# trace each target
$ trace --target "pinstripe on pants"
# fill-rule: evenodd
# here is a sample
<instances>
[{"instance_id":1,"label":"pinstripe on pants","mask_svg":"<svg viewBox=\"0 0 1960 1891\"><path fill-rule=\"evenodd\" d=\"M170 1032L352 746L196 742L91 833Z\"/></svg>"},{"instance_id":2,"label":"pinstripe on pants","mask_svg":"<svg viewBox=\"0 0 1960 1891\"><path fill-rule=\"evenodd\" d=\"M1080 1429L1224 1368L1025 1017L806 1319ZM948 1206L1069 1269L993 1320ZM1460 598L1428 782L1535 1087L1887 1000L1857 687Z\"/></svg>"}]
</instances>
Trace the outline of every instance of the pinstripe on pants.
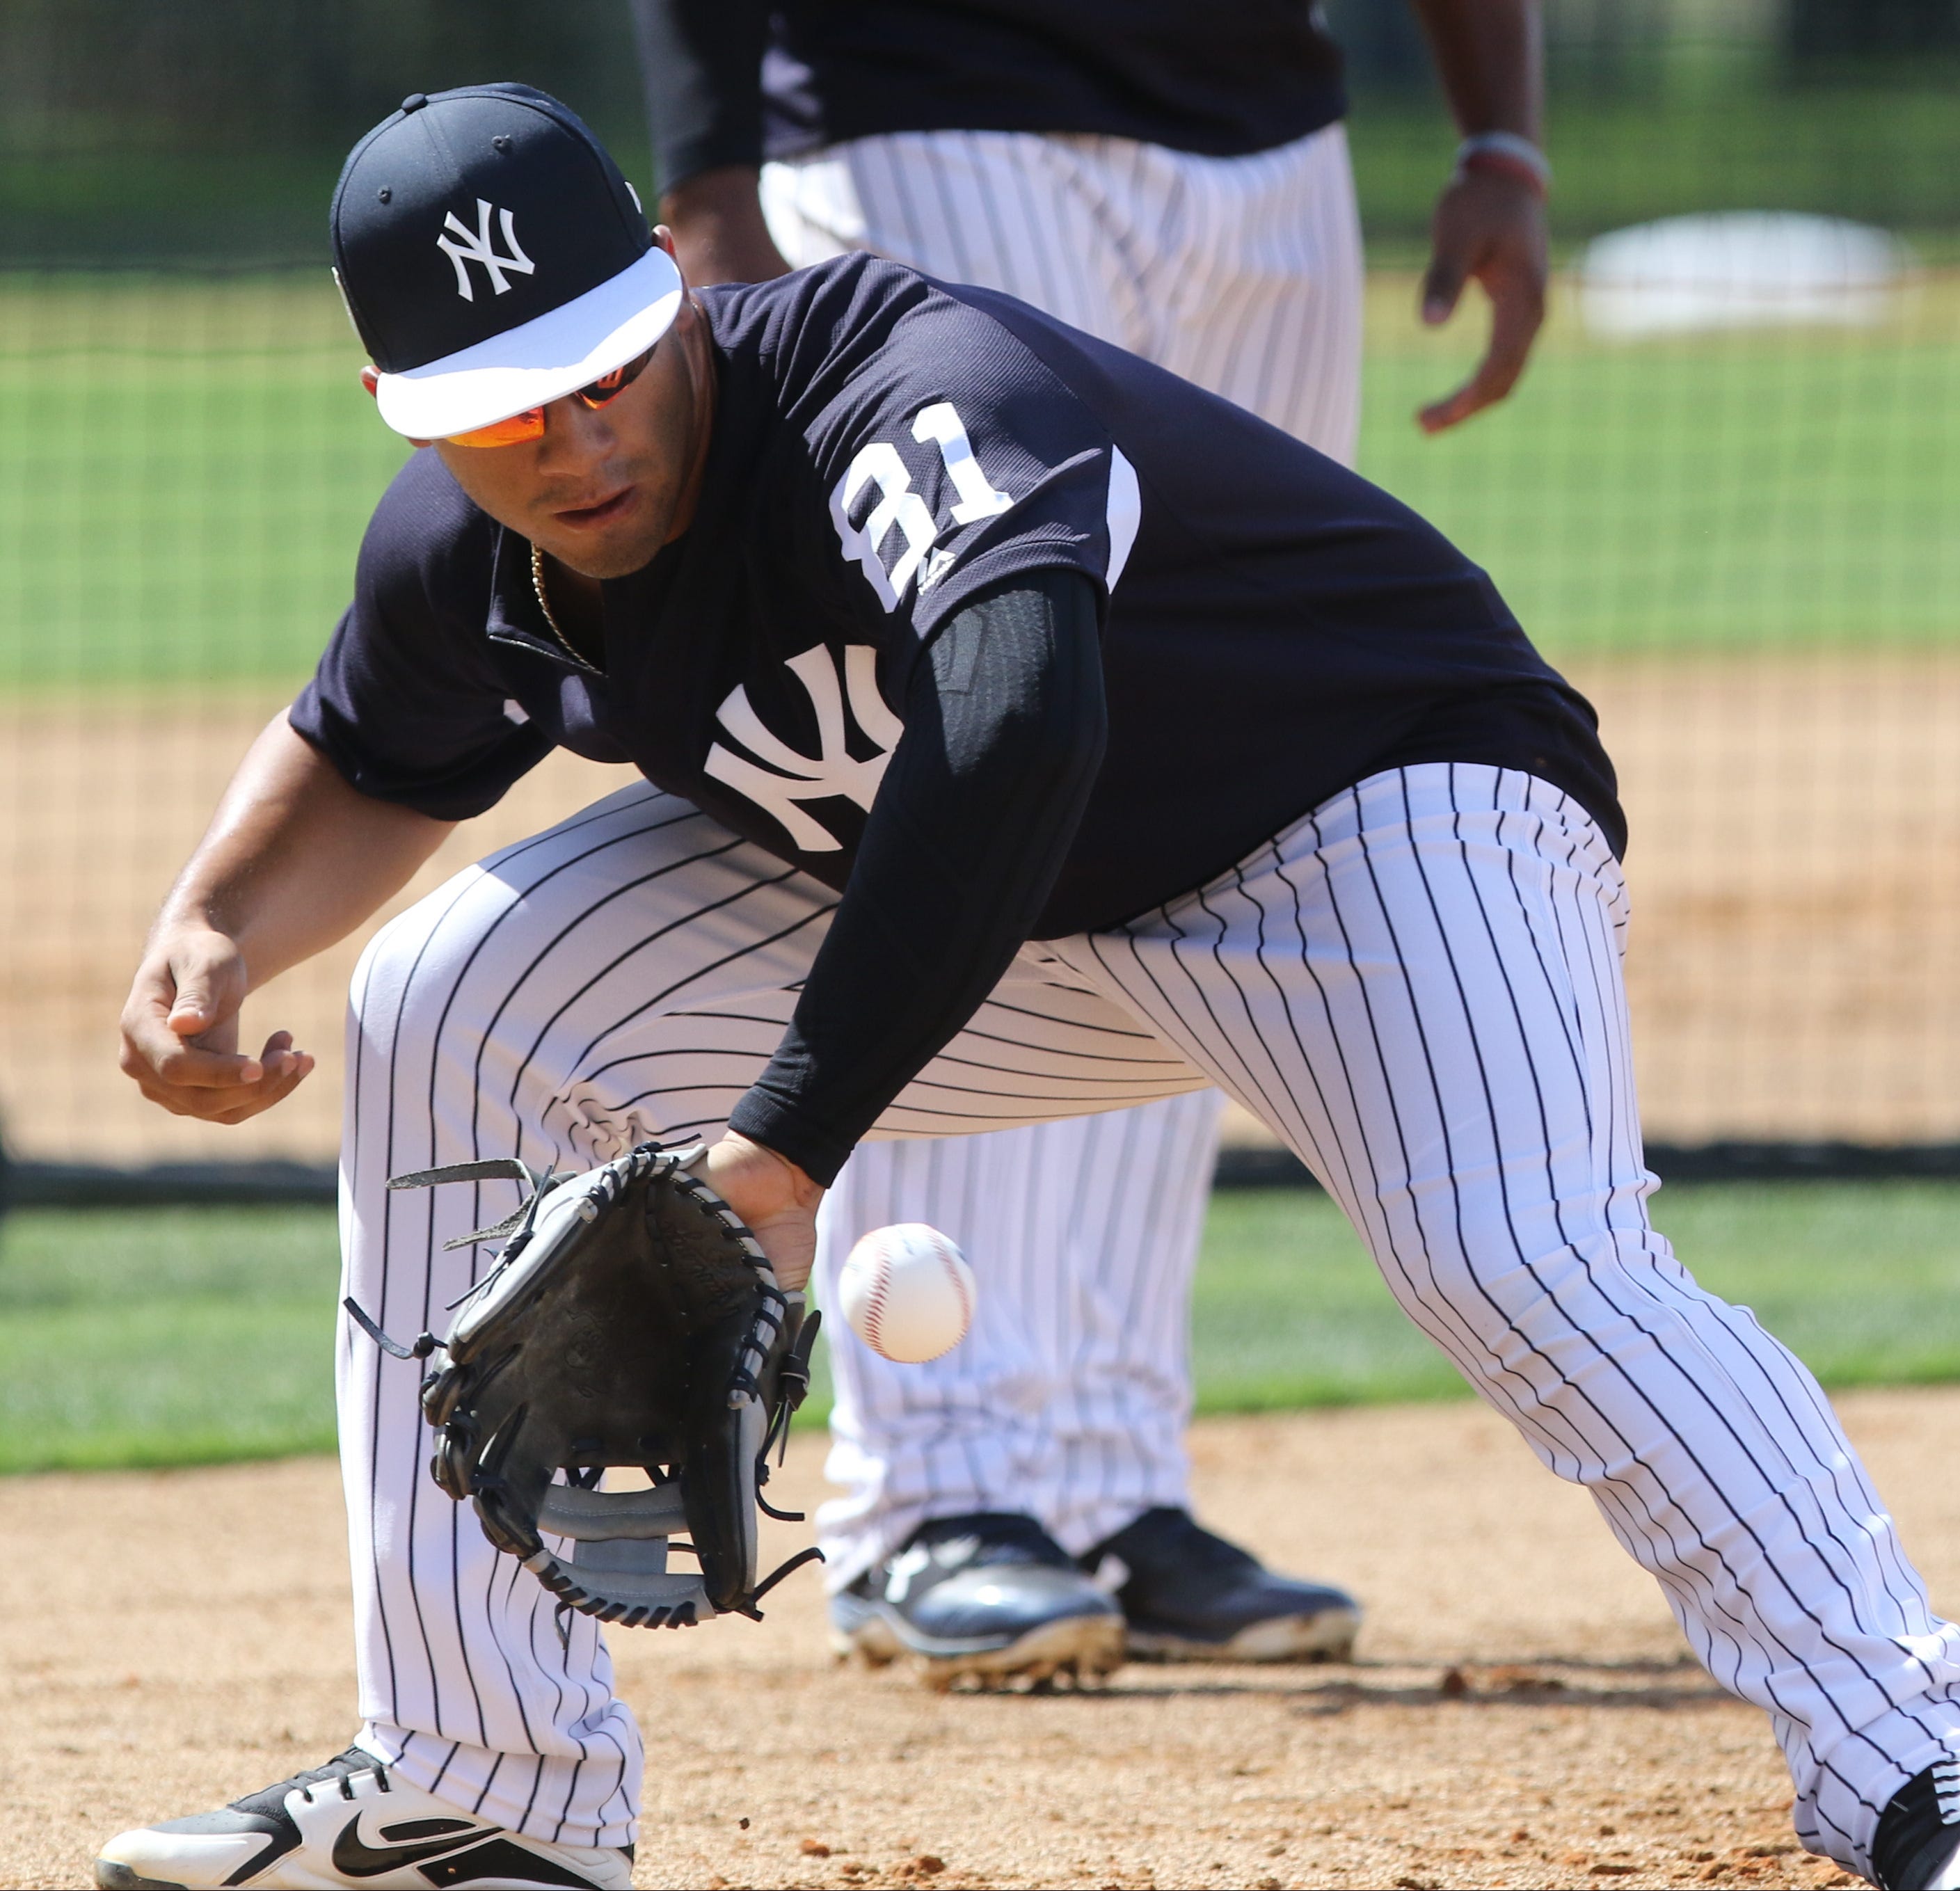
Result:
<instances>
[{"instance_id":1,"label":"pinstripe on pants","mask_svg":"<svg viewBox=\"0 0 1960 1891\"><path fill-rule=\"evenodd\" d=\"M503 1183L390 1195L387 1175L495 1153L586 1168L648 1138L714 1135L775 1048L836 899L829 890L652 787L633 787L462 874L378 933L357 968L351 999L342 1165L343 1292L390 1327L437 1329L485 1265L485 1250L444 1253L444 1241L508 1213L517 1195ZM614 1698L603 1641L590 1619L574 1616L561 1644L549 1594L514 1561L492 1550L469 1510L444 1499L425 1474L430 1442L417 1405L420 1367L388 1358L344 1321L337 1355L340 1431L355 1581L363 1743L416 1784L536 1837L588 1845L625 1843L641 1783L641 1746L631 1713ZM886 1133L937 1136L1134 1103L1200 1088L1204 1079L1083 977L1030 953L882 1119Z\"/></svg>"},{"instance_id":2,"label":"pinstripe on pants","mask_svg":"<svg viewBox=\"0 0 1960 1891\"><path fill-rule=\"evenodd\" d=\"M1749 1316L1701 1291L1649 1222L1619 968L1627 911L1619 869L1594 824L1561 791L1485 766L1431 764L1381 773L1336 797L1206 887L1121 928L1029 950L966 1030L881 1119L881 1133L929 1135L1090 1110L1209 1078L1254 1111L1308 1163L1353 1220L1399 1302L1552 1470L1586 1487L1621 1542L1658 1578L1694 1651L1721 1682L1770 1712L1790 1763L1806 1842L1861 1869L1880 1807L1960 1734L1960 1645L1938 1619L1815 1381ZM390 1199L381 1185L391 1170L495 1152L590 1162L644 1134L712 1132L768 1055L823 929L832 896L651 787L630 789L452 881L383 931L364 957L353 990L343 1191L348 1291L397 1326L434 1319L482 1264L440 1243L510 1205L507 1184ZM343 1331L340 1360L343 1459L352 1521L364 1742L418 1783L540 1837L620 1843L638 1788L638 1749L629 1711L612 1697L602 1638L581 1618L560 1646L544 1592L426 1482L415 1370Z\"/></svg>"},{"instance_id":3,"label":"pinstripe on pants","mask_svg":"<svg viewBox=\"0 0 1960 1891\"><path fill-rule=\"evenodd\" d=\"M923 1221L952 1234L979 1269L982 1289L974 1330L956 1350L924 1367L892 1367L839 1326L831 1335L837 1394L829 1475L848 1493L819 1512L830 1585L842 1587L931 1517L985 1510L1028 1511L1079 1554L1150 1506L1188 1501L1188 1297L1217 1132L1218 1098L1204 1093L1125 1116L1100 1116L939 1145L869 1144L847 1167L825 1205L817 1291L833 1303L835 1269L860 1234L897 1221ZM771 231L797 266L865 247L945 279L1001 289L1226 396L1348 463L1358 423L1362 259L1344 130L1338 126L1247 158L1208 158L1116 138L956 131L880 135L765 169L762 193Z\"/></svg>"}]
</instances>

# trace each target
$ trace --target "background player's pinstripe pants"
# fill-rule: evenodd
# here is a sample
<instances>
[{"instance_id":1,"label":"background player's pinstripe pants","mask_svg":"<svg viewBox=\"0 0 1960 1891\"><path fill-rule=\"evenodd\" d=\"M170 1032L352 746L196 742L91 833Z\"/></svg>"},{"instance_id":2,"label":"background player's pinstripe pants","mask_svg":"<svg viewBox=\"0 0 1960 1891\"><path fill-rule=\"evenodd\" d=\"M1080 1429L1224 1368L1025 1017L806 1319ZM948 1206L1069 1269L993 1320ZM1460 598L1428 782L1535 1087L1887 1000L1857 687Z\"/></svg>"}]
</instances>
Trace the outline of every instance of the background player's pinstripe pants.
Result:
<instances>
[{"instance_id":1,"label":"background player's pinstripe pants","mask_svg":"<svg viewBox=\"0 0 1960 1891\"><path fill-rule=\"evenodd\" d=\"M1555 1472L1587 1486L1621 1543L1656 1575L1696 1651L1720 1681L1768 1710L1790 1761L1805 1840L1857 1869L1885 1800L1960 1733L1960 1657L1815 1380L1749 1316L1698 1290L1649 1221L1619 966L1626 912L1621 871L1591 820L1561 792L1519 773L1434 763L1378 775L1332 801L1206 887L1122 927L1034 948L880 1122L882 1131L916 1136L1093 1110L1211 1080L1256 1113L1306 1161L1353 1219L1398 1301ZM511 1184L390 1195L390 1173L495 1153L589 1164L646 1135L713 1134L771 1052L835 903L831 893L649 786L630 789L462 874L383 930L363 957L352 992L343 1186L347 1292L396 1332L435 1323L485 1263L482 1249L444 1253L442 1241L509 1211ZM338 1361L366 1745L418 1784L542 1838L615 1845L628 1837L641 1778L639 1740L593 1623L576 1617L561 1643L547 1593L428 1482L415 1364L390 1359L344 1321Z\"/></svg>"},{"instance_id":2,"label":"background player's pinstripe pants","mask_svg":"<svg viewBox=\"0 0 1960 1891\"><path fill-rule=\"evenodd\" d=\"M1071 1552L1082 1553L1150 1506L1187 1502L1189 1291L1215 1151L1220 1100L1205 1090L1144 1110L940 1144L873 1144L850 1164L826 1204L817 1278L822 1293L858 1234L897 1221L924 1221L953 1235L980 1271L985 1291L975 1330L955 1351L924 1367L893 1367L842 1329L832 1336L837 1394L829 1476L848 1493L819 1512L831 1585L841 1587L932 1517L988 1510L1032 1511ZM864 247L943 278L1001 289L1236 402L1345 463L1352 460L1358 422L1362 254L1344 130L1338 125L1255 157L1212 159L1113 138L947 131L867 137L763 172L763 205L780 249L797 266Z\"/></svg>"}]
</instances>

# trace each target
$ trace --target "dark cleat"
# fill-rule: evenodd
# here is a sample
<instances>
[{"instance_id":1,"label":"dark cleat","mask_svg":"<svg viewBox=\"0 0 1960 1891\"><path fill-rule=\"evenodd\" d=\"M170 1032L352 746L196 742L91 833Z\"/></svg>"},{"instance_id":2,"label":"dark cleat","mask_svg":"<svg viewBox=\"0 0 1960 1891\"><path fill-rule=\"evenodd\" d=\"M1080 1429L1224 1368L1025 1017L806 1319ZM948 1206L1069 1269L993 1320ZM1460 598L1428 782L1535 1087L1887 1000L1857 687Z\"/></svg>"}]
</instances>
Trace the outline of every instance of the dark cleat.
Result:
<instances>
[{"instance_id":1,"label":"dark cleat","mask_svg":"<svg viewBox=\"0 0 1960 1891\"><path fill-rule=\"evenodd\" d=\"M1254 1662L1344 1660L1351 1657L1360 1621L1360 1604L1344 1590L1276 1574L1245 1551L1201 1527L1185 1510L1162 1506L1147 1511L1082 1558L1082 1566L1117 1597L1128 1623L1128 1653L1140 1660Z\"/></svg>"},{"instance_id":2,"label":"dark cleat","mask_svg":"<svg viewBox=\"0 0 1960 1891\"><path fill-rule=\"evenodd\" d=\"M1882 1891L1953 1891L1960 1886L1960 1761L1949 1759L1918 1774L1889 1801L1881 1815L1871 1851L1873 1875Z\"/></svg>"},{"instance_id":3,"label":"dark cleat","mask_svg":"<svg viewBox=\"0 0 1960 1891\"><path fill-rule=\"evenodd\" d=\"M943 1689L966 1680L985 1686L1024 1682L1040 1686L1063 1675L1080 1679L1108 1673L1124 1658L1122 1612L1031 1517L1013 1514L984 1513L928 1521L901 1549L830 1600L833 1644L843 1654L855 1654L874 1666L909 1658L930 1686Z\"/></svg>"}]
</instances>

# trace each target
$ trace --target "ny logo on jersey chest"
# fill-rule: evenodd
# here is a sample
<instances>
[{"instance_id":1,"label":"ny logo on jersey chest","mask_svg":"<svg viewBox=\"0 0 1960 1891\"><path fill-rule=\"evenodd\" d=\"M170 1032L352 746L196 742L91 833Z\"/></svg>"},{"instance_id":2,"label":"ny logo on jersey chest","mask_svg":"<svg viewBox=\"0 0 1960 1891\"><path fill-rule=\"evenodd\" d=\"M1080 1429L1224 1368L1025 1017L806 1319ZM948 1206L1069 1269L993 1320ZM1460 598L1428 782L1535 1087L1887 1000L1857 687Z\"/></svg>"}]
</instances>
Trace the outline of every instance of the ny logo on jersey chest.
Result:
<instances>
[{"instance_id":1,"label":"ny logo on jersey chest","mask_svg":"<svg viewBox=\"0 0 1960 1891\"><path fill-rule=\"evenodd\" d=\"M877 650L868 645L850 645L844 651L842 672L829 650L819 645L788 661L786 666L808 699L817 725L818 753L801 754L775 735L762 721L743 686L737 686L722 702L716 718L720 729L766 767L717 743L710 748L703 771L762 808L784 828L797 848L810 853L838 851L839 840L804 810L802 804L841 797L868 812L904 725L880 696L876 681ZM847 700L851 719L878 753L862 760L850 754L845 713Z\"/></svg>"}]
</instances>

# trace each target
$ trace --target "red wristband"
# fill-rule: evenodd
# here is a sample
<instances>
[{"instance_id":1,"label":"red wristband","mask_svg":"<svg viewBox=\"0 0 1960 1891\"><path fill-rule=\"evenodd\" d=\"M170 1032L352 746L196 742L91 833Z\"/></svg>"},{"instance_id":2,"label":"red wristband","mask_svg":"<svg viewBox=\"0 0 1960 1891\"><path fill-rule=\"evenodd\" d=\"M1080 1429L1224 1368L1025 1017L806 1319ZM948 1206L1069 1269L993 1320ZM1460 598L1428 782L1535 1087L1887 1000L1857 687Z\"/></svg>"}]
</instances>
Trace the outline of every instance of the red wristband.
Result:
<instances>
[{"instance_id":1,"label":"red wristband","mask_svg":"<svg viewBox=\"0 0 1960 1891\"><path fill-rule=\"evenodd\" d=\"M1542 199L1548 195L1551 167L1542 153L1532 142L1514 133L1488 131L1465 138L1457 150L1456 164L1457 176L1477 171L1522 185Z\"/></svg>"},{"instance_id":2,"label":"red wristband","mask_svg":"<svg viewBox=\"0 0 1960 1891\"><path fill-rule=\"evenodd\" d=\"M1542 201L1548 195L1545 182L1532 168L1517 160L1495 152L1477 152L1462 159L1457 167L1459 174L1480 174L1499 177L1523 186Z\"/></svg>"}]
</instances>

